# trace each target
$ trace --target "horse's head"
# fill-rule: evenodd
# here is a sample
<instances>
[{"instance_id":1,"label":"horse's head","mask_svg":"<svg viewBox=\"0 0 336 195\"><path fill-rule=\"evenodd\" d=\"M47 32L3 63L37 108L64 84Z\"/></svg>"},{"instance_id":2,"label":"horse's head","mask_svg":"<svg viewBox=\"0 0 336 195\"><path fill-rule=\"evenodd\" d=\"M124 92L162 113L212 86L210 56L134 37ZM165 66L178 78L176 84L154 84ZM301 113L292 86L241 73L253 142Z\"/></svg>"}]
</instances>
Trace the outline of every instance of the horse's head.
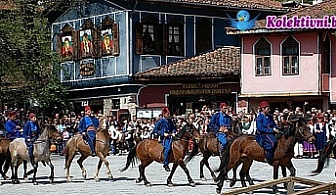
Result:
<instances>
[{"instance_id":1,"label":"horse's head","mask_svg":"<svg viewBox=\"0 0 336 195\"><path fill-rule=\"evenodd\" d=\"M185 139L192 139L197 143L199 143L201 139L200 133L198 131L195 126L191 123L188 123L183 126L183 127L180 131L178 135L178 137L183 138L181 137L185 137Z\"/></svg>"},{"instance_id":2,"label":"horse's head","mask_svg":"<svg viewBox=\"0 0 336 195\"><path fill-rule=\"evenodd\" d=\"M316 141L316 139L312 133L311 134L310 128L306 123L305 119L303 117L299 116L289 120L293 124L291 125L294 131L294 135L297 139L306 141L310 143L312 143Z\"/></svg>"},{"instance_id":3,"label":"horse's head","mask_svg":"<svg viewBox=\"0 0 336 195\"><path fill-rule=\"evenodd\" d=\"M62 140L62 136L60 132L54 127L56 126L45 126L44 130L42 130L47 132L47 136L49 140L56 141L60 141Z\"/></svg>"}]
</instances>

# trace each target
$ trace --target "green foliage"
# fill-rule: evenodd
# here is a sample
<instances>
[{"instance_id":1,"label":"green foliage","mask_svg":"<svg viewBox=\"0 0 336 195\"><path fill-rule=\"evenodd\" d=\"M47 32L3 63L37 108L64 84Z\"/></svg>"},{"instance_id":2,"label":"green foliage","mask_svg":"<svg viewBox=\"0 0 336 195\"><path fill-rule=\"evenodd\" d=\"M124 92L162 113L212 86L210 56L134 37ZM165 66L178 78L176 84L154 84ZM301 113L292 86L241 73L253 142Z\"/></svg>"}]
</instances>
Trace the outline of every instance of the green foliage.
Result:
<instances>
[{"instance_id":1,"label":"green foliage","mask_svg":"<svg viewBox=\"0 0 336 195\"><path fill-rule=\"evenodd\" d=\"M67 94L67 89L59 82L58 75L60 69L59 62L59 57L55 52L51 51L52 40L51 31L45 14L47 7L61 9L74 3L78 4L79 1L44 1L42 6L38 4L36 0L14 0L14 5L11 9L0 10L0 96L0 103L12 105L21 105L26 103L37 102L42 112L46 111L51 107L65 103L65 98ZM60 2L64 3L61 6Z\"/></svg>"}]
</instances>

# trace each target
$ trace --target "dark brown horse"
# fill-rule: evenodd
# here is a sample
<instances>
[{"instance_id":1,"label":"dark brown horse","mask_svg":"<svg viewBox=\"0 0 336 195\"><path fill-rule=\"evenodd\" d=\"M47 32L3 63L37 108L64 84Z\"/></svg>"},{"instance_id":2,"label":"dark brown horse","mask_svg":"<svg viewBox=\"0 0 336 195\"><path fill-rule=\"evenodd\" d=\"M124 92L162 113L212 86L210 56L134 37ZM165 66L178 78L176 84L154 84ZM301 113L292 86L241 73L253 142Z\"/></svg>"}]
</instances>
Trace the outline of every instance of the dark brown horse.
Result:
<instances>
[{"instance_id":1,"label":"dark brown horse","mask_svg":"<svg viewBox=\"0 0 336 195\"><path fill-rule=\"evenodd\" d=\"M257 143L253 136L244 135L233 140L228 146L223 154L224 158L222 158L219 170L220 170L219 178L219 182L217 184L216 192L220 193L223 186L223 183L228 171L242 163L243 164L241 170L239 174L241 179L241 183L243 187L247 186L245 182L245 175L250 185L253 185L253 181L249 175L249 171L254 159L255 160L260 162L264 162L265 156L265 152L263 148ZM283 166L287 167L290 171L290 176L295 176L296 171L291 160L294 155L294 147L295 143L299 140L305 140L309 142L314 142L315 138L310 132L309 128L306 124L304 119L301 117L297 119L291 121L294 123L288 127L278 141L275 151L272 166L273 164L273 179L277 179L279 166ZM230 186L233 186L236 181L235 174ZM273 188L274 193L278 192L276 184Z\"/></svg>"},{"instance_id":2,"label":"dark brown horse","mask_svg":"<svg viewBox=\"0 0 336 195\"><path fill-rule=\"evenodd\" d=\"M138 183L144 180L144 184L151 187L151 183L147 179L145 175L145 168L149 165L154 161L161 163L163 163L163 146L156 140L149 139L145 139L131 149L127 157L127 161L125 167L120 170L122 172L128 169L131 163L134 164L136 158L140 158L141 164L139 165L139 169L140 177L135 181ZM191 186L195 186L195 184L191 177L187 168L183 160L186 154L188 147L188 143L189 139L194 139L197 143L200 138L200 134L193 124L188 123L181 129L177 136L177 140L172 142L172 148L169 157L169 162L173 164L172 170L167 180L167 186L174 186L171 180L174 173L178 165L183 169L187 176L189 182Z\"/></svg>"},{"instance_id":3,"label":"dark brown horse","mask_svg":"<svg viewBox=\"0 0 336 195\"><path fill-rule=\"evenodd\" d=\"M200 178L203 180L207 180L205 179L203 171L204 165L207 167L210 172L213 179L215 180L217 179L215 174L213 170L210 168L209 161L208 161L211 156L219 156L221 147L220 143L217 138L215 133L211 132L204 135L201 140L198 144L194 145L192 152L188 155L185 161L187 163L195 156L197 155L199 151L202 153L203 157L201 161L200 162ZM239 124L240 120L237 119L231 123L232 132L227 133L227 140L229 141L240 136L241 132Z\"/></svg>"},{"instance_id":4,"label":"dark brown horse","mask_svg":"<svg viewBox=\"0 0 336 195\"><path fill-rule=\"evenodd\" d=\"M317 168L313 171L311 176L313 176L317 175L322 172L323 169L329 166L330 155L333 154L333 157L336 161L336 139L331 139L333 140L328 141L321 151L318 159L318 163ZM335 178L336 176L336 172L334 172ZM335 169L336 171L336 168Z\"/></svg>"},{"instance_id":5,"label":"dark brown horse","mask_svg":"<svg viewBox=\"0 0 336 195\"><path fill-rule=\"evenodd\" d=\"M69 139L64 150L65 160L66 178L68 182L71 181L70 172L70 166L73 159L77 151L81 154L81 155L77 162L81 169L83 178L85 179L87 175L87 171L83 165L83 161L90 156L91 150L87 142L83 140L83 136L79 134ZM103 161L108 171L107 174L109 179L113 179L112 173L109 167L109 163L106 157L108 154L110 149L109 134L107 128L106 122L106 118L100 118L100 125L97 131L96 138L96 148L95 146L96 153L99 158L99 162L97 167L97 171L94 177L96 182L101 181L98 176L99 172Z\"/></svg>"}]
</instances>

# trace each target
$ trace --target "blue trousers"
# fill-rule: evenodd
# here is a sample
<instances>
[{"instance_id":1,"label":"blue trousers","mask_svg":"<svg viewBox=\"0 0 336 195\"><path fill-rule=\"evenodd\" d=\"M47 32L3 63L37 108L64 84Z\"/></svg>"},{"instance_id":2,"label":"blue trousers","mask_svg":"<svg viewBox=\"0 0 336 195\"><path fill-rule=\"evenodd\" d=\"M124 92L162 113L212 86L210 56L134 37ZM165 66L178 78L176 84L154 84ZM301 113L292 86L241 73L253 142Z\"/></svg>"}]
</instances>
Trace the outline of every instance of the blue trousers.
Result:
<instances>
[{"instance_id":1,"label":"blue trousers","mask_svg":"<svg viewBox=\"0 0 336 195\"><path fill-rule=\"evenodd\" d=\"M172 141L173 140L172 137L167 137L163 140L164 154L164 166L167 166L169 163L169 153L171 149Z\"/></svg>"},{"instance_id":2,"label":"blue trousers","mask_svg":"<svg viewBox=\"0 0 336 195\"><path fill-rule=\"evenodd\" d=\"M96 152L95 151L95 145L96 135L96 131L90 130L92 131L87 131L87 141L91 149L92 153Z\"/></svg>"},{"instance_id":3,"label":"blue trousers","mask_svg":"<svg viewBox=\"0 0 336 195\"><path fill-rule=\"evenodd\" d=\"M33 142L26 142L27 148L28 146L29 157L33 157L33 154L34 146Z\"/></svg>"},{"instance_id":4,"label":"blue trousers","mask_svg":"<svg viewBox=\"0 0 336 195\"><path fill-rule=\"evenodd\" d=\"M218 140L219 141L221 145L221 149L220 153L222 153L226 146L227 145L226 134L222 132L218 132L216 135Z\"/></svg>"},{"instance_id":5,"label":"blue trousers","mask_svg":"<svg viewBox=\"0 0 336 195\"><path fill-rule=\"evenodd\" d=\"M274 153L275 148L277 143L277 140L273 134L257 134L256 137L256 139L260 146L264 148L265 150L265 154L266 158L273 159Z\"/></svg>"}]
</instances>

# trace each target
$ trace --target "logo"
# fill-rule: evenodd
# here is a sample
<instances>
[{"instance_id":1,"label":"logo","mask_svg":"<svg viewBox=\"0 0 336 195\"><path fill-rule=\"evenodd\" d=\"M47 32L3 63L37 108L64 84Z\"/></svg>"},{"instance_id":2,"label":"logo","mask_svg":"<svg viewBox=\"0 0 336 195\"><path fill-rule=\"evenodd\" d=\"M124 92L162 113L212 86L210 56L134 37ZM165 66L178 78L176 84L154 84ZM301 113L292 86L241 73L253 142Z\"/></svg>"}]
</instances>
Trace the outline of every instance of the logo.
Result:
<instances>
[{"instance_id":1,"label":"logo","mask_svg":"<svg viewBox=\"0 0 336 195\"><path fill-rule=\"evenodd\" d=\"M249 30L253 28L255 26L255 22L260 15L260 12L254 19L250 20L250 15L248 11L244 10L240 10L237 14L236 16L237 20L233 19L229 14L226 14L228 17L231 23L231 27L235 28L241 31Z\"/></svg>"},{"instance_id":2,"label":"logo","mask_svg":"<svg viewBox=\"0 0 336 195\"><path fill-rule=\"evenodd\" d=\"M336 27L336 16L327 16L327 15L322 18L311 18L311 16L306 16L300 17L296 16L290 17L286 16L279 17L275 16L267 16L266 19L266 28L281 29L279 28L286 29L335 29Z\"/></svg>"}]
</instances>

